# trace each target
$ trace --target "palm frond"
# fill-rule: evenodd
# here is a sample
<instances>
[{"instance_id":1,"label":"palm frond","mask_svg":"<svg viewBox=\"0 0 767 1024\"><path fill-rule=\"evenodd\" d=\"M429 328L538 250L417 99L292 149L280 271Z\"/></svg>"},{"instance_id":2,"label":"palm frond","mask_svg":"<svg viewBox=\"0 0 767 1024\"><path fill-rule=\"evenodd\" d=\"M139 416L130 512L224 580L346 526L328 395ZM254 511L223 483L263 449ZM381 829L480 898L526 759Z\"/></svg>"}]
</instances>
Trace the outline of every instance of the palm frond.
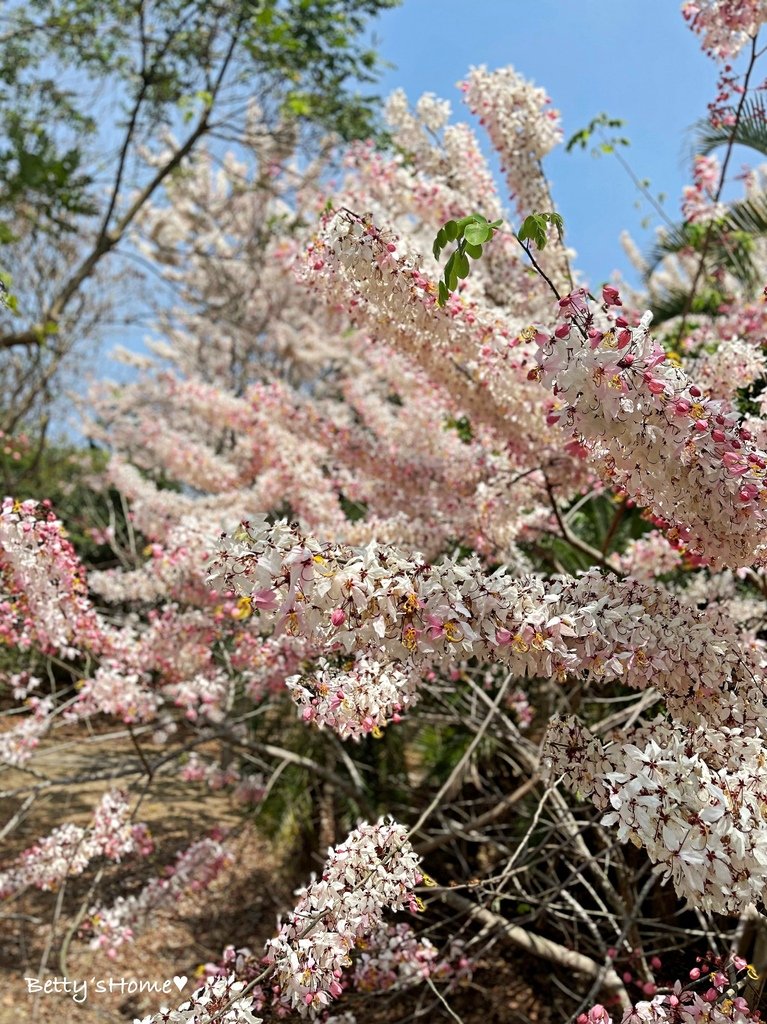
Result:
<instances>
[{"instance_id":1,"label":"palm frond","mask_svg":"<svg viewBox=\"0 0 767 1024\"><path fill-rule=\"evenodd\" d=\"M753 237L767 236L767 194L761 193L756 196L733 202L728 208L725 220L725 230L732 231L742 231Z\"/></svg>"},{"instance_id":2,"label":"palm frond","mask_svg":"<svg viewBox=\"0 0 767 1024\"><path fill-rule=\"evenodd\" d=\"M653 313L653 323L657 325L684 315L688 306L689 292L683 289L674 289L650 296L650 307ZM715 289L709 288L696 295L689 310L690 314L714 316L718 313L724 299L723 294Z\"/></svg>"},{"instance_id":3,"label":"palm frond","mask_svg":"<svg viewBox=\"0 0 767 1024\"><path fill-rule=\"evenodd\" d=\"M753 259L754 243L758 237L767 237L767 195L761 194L731 204L724 215L710 228L709 224L680 223L664 231L647 256L647 280L664 257L687 249L700 252L710 229L712 233L707 246L707 264L713 269L723 269L729 272L747 289L754 289L759 283L759 275Z\"/></svg>"},{"instance_id":4,"label":"palm frond","mask_svg":"<svg viewBox=\"0 0 767 1024\"><path fill-rule=\"evenodd\" d=\"M735 143L746 146L763 155L767 155L767 111L762 97L756 97L745 101L736 127L728 126L714 127L707 118L702 120L693 128L696 153L708 154L718 147L729 144L731 140Z\"/></svg>"},{"instance_id":5,"label":"palm frond","mask_svg":"<svg viewBox=\"0 0 767 1024\"><path fill-rule=\"evenodd\" d=\"M696 249L702 244L706 226L681 222L670 228L664 228L646 257L647 271L648 275L653 271L665 256L676 254L685 249Z\"/></svg>"}]
</instances>

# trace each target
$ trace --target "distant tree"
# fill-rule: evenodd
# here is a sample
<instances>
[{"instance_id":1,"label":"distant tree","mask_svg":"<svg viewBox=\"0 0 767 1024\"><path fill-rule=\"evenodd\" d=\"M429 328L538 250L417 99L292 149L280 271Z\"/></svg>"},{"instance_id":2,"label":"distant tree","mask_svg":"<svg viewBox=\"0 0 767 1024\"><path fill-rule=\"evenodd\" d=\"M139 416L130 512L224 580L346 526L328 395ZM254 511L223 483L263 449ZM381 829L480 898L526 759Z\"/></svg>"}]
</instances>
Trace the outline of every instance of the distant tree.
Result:
<instances>
[{"instance_id":1,"label":"distant tree","mask_svg":"<svg viewBox=\"0 0 767 1024\"><path fill-rule=\"evenodd\" d=\"M40 420L51 400L51 384L77 341L95 332L107 320L106 293L123 322L136 317L136 304L121 285L93 287L106 255L122 248L141 211L205 138L241 144L252 130L254 105L260 132L281 131L306 140L307 133L331 133L345 140L372 134L375 98L357 91L375 81L379 60L362 36L370 18L400 0L32 0L11 3L0 18L0 282L0 374L7 384L0 394L0 428L13 429L19 421Z\"/></svg>"}]
</instances>

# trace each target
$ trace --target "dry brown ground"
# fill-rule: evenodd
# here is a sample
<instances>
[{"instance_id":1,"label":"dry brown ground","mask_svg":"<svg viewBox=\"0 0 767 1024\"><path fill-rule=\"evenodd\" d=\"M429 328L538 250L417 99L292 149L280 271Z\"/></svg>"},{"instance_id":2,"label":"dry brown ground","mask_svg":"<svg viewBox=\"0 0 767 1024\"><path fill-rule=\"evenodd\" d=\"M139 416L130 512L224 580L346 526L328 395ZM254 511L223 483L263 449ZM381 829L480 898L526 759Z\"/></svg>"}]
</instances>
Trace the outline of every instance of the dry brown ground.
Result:
<instances>
[{"instance_id":1,"label":"dry brown ground","mask_svg":"<svg viewBox=\"0 0 767 1024\"><path fill-rule=\"evenodd\" d=\"M132 993L118 991L122 979L157 983L187 975L189 992L200 964L217 960L227 943L259 949L274 932L277 914L291 905L292 891L300 878L251 823L237 833L232 845L234 859L204 894L188 894L168 912L160 913L133 944L122 947L114 961L74 936L67 952L66 977L89 983L87 999L79 1004L66 992L29 993L25 977L42 978L41 961L48 944L47 977L62 976L59 952L62 940L83 903L88 903L88 880L72 879L64 889L61 913L52 932L56 896L33 892L0 911L0 951L0 1024L124 1024L183 1000L174 987L168 996L155 992ZM202 800L185 788L158 784L148 793L138 817L148 823L161 853L128 867L119 865L108 870L100 897L106 902L124 890L125 878L136 889L183 848L214 826L240 824L241 816L224 793L209 793ZM546 1024L553 1019L545 996L546 985L533 982L547 973L543 964L495 955L481 964L470 984L450 994L450 1006L465 1024ZM100 794L113 783L102 780L44 791L0 849L2 863L63 821L87 822ZM105 771L139 761L134 748L126 738L74 740L67 746L59 733L56 746L38 753L34 761L36 770L56 779L74 776L86 766ZM360 1024L387 1024L416 1019L425 1021L454 1019L429 990L393 997L353 998L337 1009L352 1008ZM6 769L0 773L0 790L5 792L37 782L26 773ZM0 826L18 810L23 799L19 795L0 802ZM97 981L108 987L110 978L117 991L96 991Z\"/></svg>"}]
</instances>

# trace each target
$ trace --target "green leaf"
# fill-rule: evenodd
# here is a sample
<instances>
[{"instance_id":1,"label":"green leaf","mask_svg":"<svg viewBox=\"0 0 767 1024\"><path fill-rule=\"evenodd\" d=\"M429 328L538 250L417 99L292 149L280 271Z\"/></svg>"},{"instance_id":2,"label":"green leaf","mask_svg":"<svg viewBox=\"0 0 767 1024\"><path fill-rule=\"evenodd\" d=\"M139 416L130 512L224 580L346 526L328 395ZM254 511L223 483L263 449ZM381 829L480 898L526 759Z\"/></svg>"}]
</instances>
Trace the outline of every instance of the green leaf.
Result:
<instances>
[{"instance_id":1,"label":"green leaf","mask_svg":"<svg viewBox=\"0 0 767 1024\"><path fill-rule=\"evenodd\" d=\"M443 280L440 280L438 284L438 306L444 306L448 300L449 294L447 286Z\"/></svg>"},{"instance_id":2,"label":"green leaf","mask_svg":"<svg viewBox=\"0 0 767 1024\"><path fill-rule=\"evenodd\" d=\"M445 268L445 272L444 277L449 291L451 292L455 290L458 282L457 263L456 257L458 255L456 251L450 258Z\"/></svg>"},{"instance_id":3,"label":"green leaf","mask_svg":"<svg viewBox=\"0 0 767 1024\"><path fill-rule=\"evenodd\" d=\"M551 213L542 215L556 228L558 234L559 240L562 241L564 232L564 224L562 216L559 213L553 212Z\"/></svg>"},{"instance_id":4,"label":"green leaf","mask_svg":"<svg viewBox=\"0 0 767 1024\"><path fill-rule=\"evenodd\" d=\"M489 240L492 236L492 230L487 223L483 224L474 223L467 226L464 232L464 237L467 242L473 245L480 245Z\"/></svg>"},{"instance_id":5,"label":"green leaf","mask_svg":"<svg viewBox=\"0 0 767 1024\"><path fill-rule=\"evenodd\" d=\"M455 241L461 231L458 224L455 220L450 220L444 225L443 230L448 241Z\"/></svg>"},{"instance_id":6,"label":"green leaf","mask_svg":"<svg viewBox=\"0 0 767 1024\"><path fill-rule=\"evenodd\" d=\"M451 285L451 279L455 262L456 252L454 252L449 257L444 269L444 279L450 292L455 288L455 284Z\"/></svg>"},{"instance_id":7,"label":"green leaf","mask_svg":"<svg viewBox=\"0 0 767 1024\"><path fill-rule=\"evenodd\" d=\"M462 279L468 277L470 270L469 258L462 252L458 254L458 258L456 262L456 272L458 277Z\"/></svg>"},{"instance_id":8,"label":"green leaf","mask_svg":"<svg viewBox=\"0 0 767 1024\"><path fill-rule=\"evenodd\" d=\"M483 249L482 245L473 245L467 241L465 247L465 252L474 259L479 259L482 255Z\"/></svg>"},{"instance_id":9,"label":"green leaf","mask_svg":"<svg viewBox=\"0 0 767 1024\"><path fill-rule=\"evenodd\" d=\"M543 217L537 214L531 214L526 217L518 234L519 240L523 242L528 240L534 242L536 246L539 250L544 250L546 243L546 223Z\"/></svg>"}]
</instances>

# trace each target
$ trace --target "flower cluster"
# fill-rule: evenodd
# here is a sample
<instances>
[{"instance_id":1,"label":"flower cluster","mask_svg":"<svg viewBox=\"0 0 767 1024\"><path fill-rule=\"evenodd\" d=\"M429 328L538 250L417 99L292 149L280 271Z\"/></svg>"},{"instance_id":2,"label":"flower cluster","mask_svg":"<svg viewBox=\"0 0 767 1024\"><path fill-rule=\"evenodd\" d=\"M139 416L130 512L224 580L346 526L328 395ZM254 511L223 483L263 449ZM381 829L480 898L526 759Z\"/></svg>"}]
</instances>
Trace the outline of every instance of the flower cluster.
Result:
<instances>
[{"instance_id":1,"label":"flower cluster","mask_svg":"<svg viewBox=\"0 0 767 1024\"><path fill-rule=\"evenodd\" d=\"M683 192L682 211L684 219L689 223L705 223L720 218L726 211L725 205L715 201L715 196L719 186L721 171L718 159L714 156L699 155L695 158L693 170L693 184L685 187Z\"/></svg>"},{"instance_id":2,"label":"flower cluster","mask_svg":"<svg viewBox=\"0 0 767 1024\"><path fill-rule=\"evenodd\" d=\"M84 578L84 569L70 542L66 539L62 525L48 508L33 501L18 502L5 497L0 508L0 641L25 649L34 643L44 650L67 657L76 655L82 649L98 650L101 642L101 626L88 596Z\"/></svg>"},{"instance_id":3,"label":"flower cluster","mask_svg":"<svg viewBox=\"0 0 767 1024\"><path fill-rule=\"evenodd\" d=\"M596 326L582 289L560 300L561 324L554 330L536 329L539 367L531 372L554 392L554 402L546 419L563 427L576 443L594 456L605 476L637 502L645 505L669 526L667 537L707 556L713 565L747 565L764 557L764 527L767 504L767 454L752 444L750 432L739 424L740 417L727 402L708 397L649 335L650 313L645 313L635 328L621 316L613 317L604 331ZM615 289L605 289L606 299L613 306L621 302Z\"/></svg>"},{"instance_id":4,"label":"flower cluster","mask_svg":"<svg viewBox=\"0 0 767 1024\"><path fill-rule=\"evenodd\" d=\"M110 791L105 794L94 812L92 825L88 828L69 823L59 826L32 846L21 853L12 867L0 872L0 898L5 898L30 886L44 890L56 890L64 879L81 874L95 857L104 856L116 861L140 848L143 844L145 829L144 825L133 825L130 821L130 808L125 795L118 791Z\"/></svg>"},{"instance_id":5,"label":"flower cluster","mask_svg":"<svg viewBox=\"0 0 767 1024\"><path fill-rule=\"evenodd\" d=\"M454 943L446 957L441 957L438 948L427 938L418 936L407 922L382 926L366 940L366 946L355 959L351 983L357 991L381 991L402 990L416 984L426 977L437 979L471 978L471 964L460 947L460 943Z\"/></svg>"},{"instance_id":6,"label":"flower cluster","mask_svg":"<svg viewBox=\"0 0 767 1024\"><path fill-rule=\"evenodd\" d=\"M216 838L204 838L180 853L175 863L163 877L150 880L137 894L126 897L119 896L110 906L90 907L90 924L92 931L91 948L106 949L109 956L114 957L119 946L132 940L156 912L173 904L185 893L204 891L230 861L231 856Z\"/></svg>"},{"instance_id":7,"label":"flower cluster","mask_svg":"<svg viewBox=\"0 0 767 1024\"><path fill-rule=\"evenodd\" d=\"M707 395L715 399L735 400L739 389L746 388L766 375L767 365L764 353L756 346L740 338L731 338L723 340L713 352L705 352L693 361L690 367L691 374Z\"/></svg>"},{"instance_id":8,"label":"flower cluster","mask_svg":"<svg viewBox=\"0 0 767 1024\"><path fill-rule=\"evenodd\" d=\"M682 4L682 14L689 23L692 30L702 37L702 46L706 53L718 59L725 59L735 56L750 38L756 36L760 27L767 19L767 2L763 0L686 0Z\"/></svg>"},{"instance_id":9,"label":"flower cluster","mask_svg":"<svg viewBox=\"0 0 767 1024\"><path fill-rule=\"evenodd\" d=\"M463 300L456 292L443 309L437 306L437 285L422 273L419 258L398 256L398 235L343 212L325 218L320 235L309 249L301 277L335 293L358 323L374 325L378 338L416 362L450 395L459 396L459 403L450 410L456 415L468 414L474 422L501 427L505 435L511 438L510 423L519 422L520 442L526 441L525 424L529 425L531 394L523 372L527 353L514 342L515 330L501 315Z\"/></svg>"},{"instance_id":10,"label":"flower cluster","mask_svg":"<svg viewBox=\"0 0 767 1024\"><path fill-rule=\"evenodd\" d=\"M332 728L343 738L350 737L357 739L368 733L376 733L390 721L400 722L401 713L417 702L419 673L395 663L387 664L368 656L361 655L338 668L321 658L310 673L288 677L285 682L305 721Z\"/></svg>"},{"instance_id":11,"label":"flower cluster","mask_svg":"<svg viewBox=\"0 0 767 1024\"><path fill-rule=\"evenodd\" d=\"M210 978L192 994L191 998L174 1009L164 1008L157 1012L140 1019L134 1019L134 1024L263 1024L263 1020L255 1015L257 1000L245 991L246 987L245 983L237 979L236 975L231 974L225 977Z\"/></svg>"},{"instance_id":12,"label":"flower cluster","mask_svg":"<svg viewBox=\"0 0 767 1024\"><path fill-rule=\"evenodd\" d=\"M26 763L37 747L42 736L49 730L51 723L51 714L55 708L52 698L41 698L33 696L26 699L33 714L24 717L20 723L7 730L0 733L0 761L17 767Z\"/></svg>"},{"instance_id":13,"label":"flower cluster","mask_svg":"<svg viewBox=\"0 0 767 1024\"><path fill-rule=\"evenodd\" d=\"M260 772L243 775L235 765L224 767L216 761L206 763L193 751L180 771L179 776L184 782L204 782L213 792L234 787L232 795L235 802L243 804L257 804L262 798L266 789L266 780Z\"/></svg>"},{"instance_id":14,"label":"flower cluster","mask_svg":"<svg viewBox=\"0 0 767 1024\"><path fill-rule=\"evenodd\" d=\"M303 1013L321 1009L342 992L340 981L344 967L351 966L350 952L360 940L375 931L381 920L384 909L417 911L421 908L413 890L422 880L417 858L401 824L380 822L375 825L362 824L350 834L345 841L330 851L322 877L301 891L298 905L281 927L278 936L267 943L266 962L272 966L286 1003Z\"/></svg>"},{"instance_id":15,"label":"flower cluster","mask_svg":"<svg viewBox=\"0 0 767 1024\"><path fill-rule=\"evenodd\" d=\"M551 101L545 91L525 79L510 66L490 72L482 66L472 69L460 87L472 112L479 117L500 157L511 193L522 216L551 207L546 183L541 167L541 159L562 140L559 112L550 106Z\"/></svg>"},{"instance_id":16,"label":"flower cluster","mask_svg":"<svg viewBox=\"0 0 767 1024\"><path fill-rule=\"evenodd\" d=\"M638 579L650 580L681 568L683 564L683 557L678 547L673 547L662 532L658 530L653 530L629 542L620 558L620 565L622 570Z\"/></svg>"},{"instance_id":17,"label":"flower cluster","mask_svg":"<svg viewBox=\"0 0 767 1024\"><path fill-rule=\"evenodd\" d=\"M322 544L283 521L270 526L263 519L243 524L231 538L223 538L221 553L211 568L211 580L249 598L252 607L287 633L309 639L317 648L349 654L358 651L377 660L399 661L408 667L440 662L449 664L471 657L507 665L516 675L564 678L568 674L586 673L596 682L618 679L638 689L652 684L665 694L669 709L685 721L716 720L753 731L767 723L767 710L759 686L762 675L758 653L743 647L734 624L717 611L698 612L663 588L606 577L594 570L578 578L511 577L501 569L489 576L476 559L430 564L393 547L371 543L364 549Z\"/></svg>"},{"instance_id":18,"label":"flower cluster","mask_svg":"<svg viewBox=\"0 0 767 1024\"><path fill-rule=\"evenodd\" d=\"M690 969L688 982L675 981L668 991L656 995L650 1000L642 1000L626 1009L621 1019L621 1024L726 1024L746 1024L761 1020L760 1012L751 1008L747 1000L733 989L729 974L732 970L755 979L754 969L742 957L734 956L731 964L724 963L724 958L711 956L712 965L698 957L701 966ZM576 1024L614 1024L605 1006L598 1004L576 1018Z\"/></svg>"},{"instance_id":19,"label":"flower cluster","mask_svg":"<svg viewBox=\"0 0 767 1024\"><path fill-rule=\"evenodd\" d=\"M601 823L617 827L617 838L645 848L651 860L662 867L679 895L694 906L725 914L740 913L745 906L760 899L767 880L767 790L764 768L767 764L767 750L761 736L745 737L740 730L706 725L686 727L660 719L621 737L621 742L601 742L575 718L553 719L549 727L542 759L553 776L562 774L568 787L590 798L605 814Z\"/></svg>"}]
</instances>

